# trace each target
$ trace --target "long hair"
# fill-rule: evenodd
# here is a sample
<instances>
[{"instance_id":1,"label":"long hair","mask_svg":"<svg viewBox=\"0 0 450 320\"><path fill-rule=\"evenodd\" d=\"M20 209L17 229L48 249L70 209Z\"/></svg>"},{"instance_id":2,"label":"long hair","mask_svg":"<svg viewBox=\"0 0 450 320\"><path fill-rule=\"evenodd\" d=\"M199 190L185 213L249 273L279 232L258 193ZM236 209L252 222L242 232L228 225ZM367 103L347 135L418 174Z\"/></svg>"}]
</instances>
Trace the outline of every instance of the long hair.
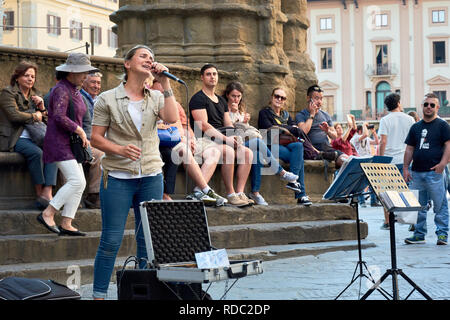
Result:
<instances>
[{"instance_id":1,"label":"long hair","mask_svg":"<svg viewBox=\"0 0 450 320\"><path fill-rule=\"evenodd\" d=\"M223 93L223 96L226 100L228 103L228 95L234 90L235 90L239 91L242 95L242 97L238 106L238 110L241 114L246 112L246 108L244 100L244 89L242 83L241 83L237 81L234 81L229 83Z\"/></svg>"},{"instance_id":2,"label":"long hair","mask_svg":"<svg viewBox=\"0 0 450 320\"><path fill-rule=\"evenodd\" d=\"M126 53L124 57L124 61L128 61L132 59L138 49L145 49L149 51L154 59L154 54L152 50L148 46L140 44L141 45L137 45L132 48ZM123 65L124 73L124 77L123 77L125 82L127 81L128 77L127 69Z\"/></svg>"},{"instance_id":3,"label":"long hair","mask_svg":"<svg viewBox=\"0 0 450 320\"><path fill-rule=\"evenodd\" d=\"M14 86L18 78L22 76L26 73L27 70L31 68L35 70L36 76L37 74L37 65L32 62L28 61L21 61L16 67L10 79L10 85L13 86Z\"/></svg>"}]
</instances>

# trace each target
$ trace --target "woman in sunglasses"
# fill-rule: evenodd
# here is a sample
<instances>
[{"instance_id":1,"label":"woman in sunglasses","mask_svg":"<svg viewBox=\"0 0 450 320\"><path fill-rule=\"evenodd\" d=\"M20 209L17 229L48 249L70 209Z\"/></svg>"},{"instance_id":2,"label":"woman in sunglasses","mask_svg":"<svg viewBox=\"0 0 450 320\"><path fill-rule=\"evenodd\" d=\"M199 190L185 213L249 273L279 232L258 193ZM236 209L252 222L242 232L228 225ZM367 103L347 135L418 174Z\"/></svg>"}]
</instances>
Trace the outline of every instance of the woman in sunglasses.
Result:
<instances>
[{"instance_id":1,"label":"woman in sunglasses","mask_svg":"<svg viewBox=\"0 0 450 320\"><path fill-rule=\"evenodd\" d=\"M249 195L250 199L257 205L269 205L267 203L260 193L261 179L264 162L270 164L269 172L277 174L281 180L287 182L286 188L297 192L301 191L300 186L297 182L299 176L283 169L275 157L273 156L268 147L263 140L258 137L249 137L249 139L244 142L245 146L251 149L253 153L253 160L250 178L251 178L251 192ZM243 104L244 88L239 82L232 82L227 85L224 93L224 97L227 102L229 111L234 109L233 103L238 106Z\"/></svg>"},{"instance_id":2,"label":"woman in sunglasses","mask_svg":"<svg viewBox=\"0 0 450 320\"><path fill-rule=\"evenodd\" d=\"M272 140L269 146L275 153L276 148L272 149L275 144L278 148L279 159L290 164L290 171L298 176L297 182L300 184L300 191L294 194L298 204L309 206L312 204L311 200L306 194L304 180L304 147L303 143L299 141L290 143L286 145L276 144ZM275 127L292 128L295 123L292 119L289 114L284 108L287 97L286 92L282 87L277 87L273 89L269 103L269 106L263 109L259 112L258 123L258 129L267 129Z\"/></svg>"}]
</instances>

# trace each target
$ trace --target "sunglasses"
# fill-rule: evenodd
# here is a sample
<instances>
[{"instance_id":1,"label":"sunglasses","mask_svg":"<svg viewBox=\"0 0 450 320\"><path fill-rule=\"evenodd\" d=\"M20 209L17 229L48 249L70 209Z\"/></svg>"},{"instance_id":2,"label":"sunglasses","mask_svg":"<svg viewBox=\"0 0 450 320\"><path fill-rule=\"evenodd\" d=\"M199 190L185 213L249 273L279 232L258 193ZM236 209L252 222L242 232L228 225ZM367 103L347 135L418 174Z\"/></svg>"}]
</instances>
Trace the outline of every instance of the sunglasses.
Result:
<instances>
[{"instance_id":1,"label":"sunglasses","mask_svg":"<svg viewBox=\"0 0 450 320\"><path fill-rule=\"evenodd\" d=\"M425 107L431 106L429 107L434 108L436 107L436 104L434 103L430 103L426 102L422 105Z\"/></svg>"},{"instance_id":2,"label":"sunglasses","mask_svg":"<svg viewBox=\"0 0 450 320\"><path fill-rule=\"evenodd\" d=\"M288 98L287 97L278 95L279 94L275 94L274 97L274 98L278 100L284 101Z\"/></svg>"}]
</instances>

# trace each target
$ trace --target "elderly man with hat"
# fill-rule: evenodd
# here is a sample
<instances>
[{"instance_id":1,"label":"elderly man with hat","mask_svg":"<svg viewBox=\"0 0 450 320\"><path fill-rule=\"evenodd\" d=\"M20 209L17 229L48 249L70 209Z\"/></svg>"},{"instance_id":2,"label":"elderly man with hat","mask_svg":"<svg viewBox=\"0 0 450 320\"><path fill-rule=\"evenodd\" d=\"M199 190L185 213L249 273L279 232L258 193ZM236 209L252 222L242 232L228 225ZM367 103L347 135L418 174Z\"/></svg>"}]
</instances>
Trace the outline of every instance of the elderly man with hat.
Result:
<instances>
[{"instance_id":1,"label":"elderly man with hat","mask_svg":"<svg viewBox=\"0 0 450 320\"><path fill-rule=\"evenodd\" d=\"M82 164L77 162L70 146L70 134L75 133L82 139L84 148L90 145L85 132L82 127L82 120L87 108L81 96L79 90L87 76L88 72L97 71L96 67L92 67L88 55L81 53L70 53L64 65L56 67L60 80L53 89L49 97L48 120L48 125L43 147L45 163L55 163L64 176L66 183L60 188L47 207L38 217L38 222L52 232L69 236L84 236L85 234L73 227L72 222L79 206L84 189L86 185ZM54 220L54 215L63 207L61 214L62 218L61 225L57 227ZM73 106L74 116L73 121L69 116L69 105Z\"/></svg>"}]
</instances>

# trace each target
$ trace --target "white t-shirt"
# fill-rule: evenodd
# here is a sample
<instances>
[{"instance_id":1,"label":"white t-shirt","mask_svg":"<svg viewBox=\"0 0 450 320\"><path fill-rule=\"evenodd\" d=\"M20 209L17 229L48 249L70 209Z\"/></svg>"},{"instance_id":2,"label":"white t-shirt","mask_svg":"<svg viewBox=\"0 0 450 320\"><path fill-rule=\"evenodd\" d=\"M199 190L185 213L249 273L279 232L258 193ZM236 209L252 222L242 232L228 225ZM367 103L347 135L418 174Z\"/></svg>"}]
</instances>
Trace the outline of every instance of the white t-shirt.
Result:
<instances>
[{"instance_id":1,"label":"white t-shirt","mask_svg":"<svg viewBox=\"0 0 450 320\"><path fill-rule=\"evenodd\" d=\"M241 114L239 111L235 112L229 111L229 115L231 120L233 124L236 122L241 122L241 124L244 120L244 114Z\"/></svg>"},{"instance_id":2,"label":"white t-shirt","mask_svg":"<svg viewBox=\"0 0 450 320\"><path fill-rule=\"evenodd\" d=\"M370 156L371 154L371 147L370 143L374 140L368 137L367 137L361 141L359 141L359 140L361 136L357 133L356 132L350 141L353 145L355 148L359 156Z\"/></svg>"},{"instance_id":3,"label":"white t-shirt","mask_svg":"<svg viewBox=\"0 0 450 320\"><path fill-rule=\"evenodd\" d=\"M128 106L128 111L133 122L136 128L140 133L142 124L142 112L143 112L142 108L144 100L138 101L129 101ZM155 173L146 175L141 175L141 169L139 169L139 175L132 175L131 173L122 171L110 171L109 174L111 176L118 179L134 179L146 177L155 176L162 172L161 170Z\"/></svg>"},{"instance_id":4,"label":"white t-shirt","mask_svg":"<svg viewBox=\"0 0 450 320\"><path fill-rule=\"evenodd\" d=\"M379 136L383 135L387 135L387 140L384 155L387 156L392 156L393 158L391 163L396 164L402 164L406 147L405 140L411 127L415 122L412 117L402 112L391 112L382 118L381 118L378 132Z\"/></svg>"}]
</instances>

